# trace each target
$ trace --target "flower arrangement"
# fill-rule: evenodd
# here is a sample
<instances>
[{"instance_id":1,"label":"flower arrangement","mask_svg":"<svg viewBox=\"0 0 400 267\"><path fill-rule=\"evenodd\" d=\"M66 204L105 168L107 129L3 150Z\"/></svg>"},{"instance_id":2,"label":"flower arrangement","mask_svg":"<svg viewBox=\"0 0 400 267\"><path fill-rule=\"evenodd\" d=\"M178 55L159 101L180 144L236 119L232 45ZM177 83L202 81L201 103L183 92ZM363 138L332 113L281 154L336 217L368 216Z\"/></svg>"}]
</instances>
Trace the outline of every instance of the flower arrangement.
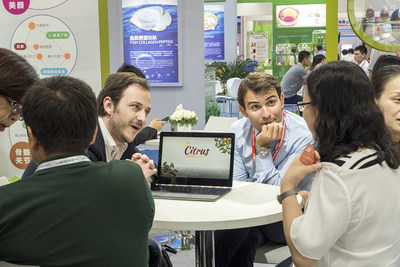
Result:
<instances>
[{"instance_id":1,"label":"flower arrangement","mask_svg":"<svg viewBox=\"0 0 400 267\"><path fill-rule=\"evenodd\" d=\"M180 103L176 109L174 113L170 116L169 121L172 125L188 125L192 126L196 124L198 120L198 118L195 112L193 111L183 109L183 107Z\"/></svg>"}]
</instances>

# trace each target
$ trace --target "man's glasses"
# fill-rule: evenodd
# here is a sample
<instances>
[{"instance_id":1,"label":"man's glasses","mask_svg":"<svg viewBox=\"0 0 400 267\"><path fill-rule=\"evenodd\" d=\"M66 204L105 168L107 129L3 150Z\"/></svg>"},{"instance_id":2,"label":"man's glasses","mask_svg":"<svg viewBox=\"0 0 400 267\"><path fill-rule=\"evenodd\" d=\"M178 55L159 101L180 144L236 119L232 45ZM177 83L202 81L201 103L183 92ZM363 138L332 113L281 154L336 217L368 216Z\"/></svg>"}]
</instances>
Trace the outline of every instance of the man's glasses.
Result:
<instances>
[{"instance_id":1,"label":"man's glasses","mask_svg":"<svg viewBox=\"0 0 400 267\"><path fill-rule=\"evenodd\" d=\"M310 104L312 104L312 102L298 102L297 105L299 111L302 112L304 111L304 106Z\"/></svg>"},{"instance_id":2,"label":"man's glasses","mask_svg":"<svg viewBox=\"0 0 400 267\"><path fill-rule=\"evenodd\" d=\"M21 115L22 111L22 105L16 101L7 96L6 95L6 99L10 102L12 107L11 108L11 115Z\"/></svg>"}]
</instances>

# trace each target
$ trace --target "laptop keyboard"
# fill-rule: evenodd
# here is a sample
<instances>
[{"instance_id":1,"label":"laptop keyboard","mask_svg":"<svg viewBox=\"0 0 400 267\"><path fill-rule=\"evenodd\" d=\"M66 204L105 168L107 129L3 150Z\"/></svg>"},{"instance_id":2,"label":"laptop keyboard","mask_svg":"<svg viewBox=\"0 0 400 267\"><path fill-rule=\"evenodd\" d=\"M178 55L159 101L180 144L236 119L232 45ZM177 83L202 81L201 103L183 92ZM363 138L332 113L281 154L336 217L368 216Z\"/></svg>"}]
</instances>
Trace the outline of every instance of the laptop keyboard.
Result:
<instances>
[{"instance_id":1,"label":"laptop keyboard","mask_svg":"<svg viewBox=\"0 0 400 267\"><path fill-rule=\"evenodd\" d=\"M220 195L226 192L230 191L230 189L226 188L219 188L199 187L191 187L171 186L159 186L159 188L157 191L169 192L180 193L199 194L210 195Z\"/></svg>"}]
</instances>

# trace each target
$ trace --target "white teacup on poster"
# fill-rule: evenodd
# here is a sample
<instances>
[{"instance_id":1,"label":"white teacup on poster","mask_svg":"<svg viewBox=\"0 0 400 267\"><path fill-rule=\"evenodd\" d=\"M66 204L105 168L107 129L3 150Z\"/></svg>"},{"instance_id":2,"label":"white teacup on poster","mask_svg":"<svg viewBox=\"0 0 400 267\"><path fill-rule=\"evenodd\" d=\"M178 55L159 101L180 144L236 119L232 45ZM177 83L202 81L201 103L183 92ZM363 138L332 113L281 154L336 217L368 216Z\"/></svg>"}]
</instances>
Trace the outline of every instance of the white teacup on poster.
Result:
<instances>
[{"instance_id":1,"label":"white teacup on poster","mask_svg":"<svg viewBox=\"0 0 400 267\"><path fill-rule=\"evenodd\" d=\"M149 6L151 7L146 7L140 9L134 13L131 19L131 23L142 29L146 30L161 31L165 30L172 22L172 16L168 13L164 13L162 6Z\"/></svg>"}]
</instances>

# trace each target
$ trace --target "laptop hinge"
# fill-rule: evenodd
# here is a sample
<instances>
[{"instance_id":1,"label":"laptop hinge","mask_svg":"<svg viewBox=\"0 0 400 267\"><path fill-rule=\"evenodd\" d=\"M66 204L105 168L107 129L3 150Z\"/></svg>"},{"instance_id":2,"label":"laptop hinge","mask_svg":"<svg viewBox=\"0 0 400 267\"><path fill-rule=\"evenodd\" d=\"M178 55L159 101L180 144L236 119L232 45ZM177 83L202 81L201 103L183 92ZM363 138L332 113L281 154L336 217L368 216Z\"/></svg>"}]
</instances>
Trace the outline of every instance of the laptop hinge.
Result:
<instances>
[{"instance_id":1,"label":"laptop hinge","mask_svg":"<svg viewBox=\"0 0 400 267\"><path fill-rule=\"evenodd\" d=\"M197 187L206 188L216 188L229 189L233 187L221 186L213 186L197 185L185 185L169 184L159 184L159 186L172 187L190 187L199 188Z\"/></svg>"}]
</instances>

